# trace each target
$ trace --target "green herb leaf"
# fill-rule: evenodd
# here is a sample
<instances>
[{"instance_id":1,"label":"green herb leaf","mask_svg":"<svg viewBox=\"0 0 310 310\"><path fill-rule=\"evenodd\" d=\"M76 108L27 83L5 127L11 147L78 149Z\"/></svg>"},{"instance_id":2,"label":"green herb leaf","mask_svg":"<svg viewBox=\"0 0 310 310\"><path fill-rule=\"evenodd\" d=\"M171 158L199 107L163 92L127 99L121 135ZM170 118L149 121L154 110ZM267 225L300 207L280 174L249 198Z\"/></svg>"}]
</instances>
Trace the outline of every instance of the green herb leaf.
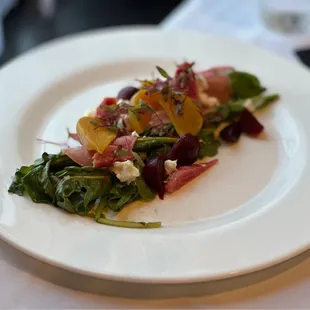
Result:
<instances>
[{"instance_id":1,"label":"green herb leaf","mask_svg":"<svg viewBox=\"0 0 310 310\"><path fill-rule=\"evenodd\" d=\"M97 127L101 127L102 125L102 123L95 121L90 121L91 124Z\"/></svg>"},{"instance_id":2,"label":"green herb leaf","mask_svg":"<svg viewBox=\"0 0 310 310\"><path fill-rule=\"evenodd\" d=\"M168 101L170 93L170 90L168 86L167 86L163 87L163 88L161 92L166 103Z\"/></svg>"},{"instance_id":3,"label":"green herb leaf","mask_svg":"<svg viewBox=\"0 0 310 310\"><path fill-rule=\"evenodd\" d=\"M221 144L219 140L215 139L213 133L214 132L210 133L210 129L206 128L208 129L202 129L198 135L200 139L202 144L200 149L199 156L200 158L209 157L213 157L217 155L218 153L218 148L219 148Z\"/></svg>"},{"instance_id":4,"label":"green herb leaf","mask_svg":"<svg viewBox=\"0 0 310 310\"><path fill-rule=\"evenodd\" d=\"M107 129L115 133L117 133L118 132L120 128L116 126L112 127L114 126L109 126L111 127L104 127Z\"/></svg>"},{"instance_id":5,"label":"green herb leaf","mask_svg":"<svg viewBox=\"0 0 310 310\"><path fill-rule=\"evenodd\" d=\"M17 194L18 195L23 196L25 192L25 188L24 185L23 180L26 176L29 173L33 170L38 167L43 166L50 161L51 161L47 169L45 170L44 175L47 176L47 170L57 171L58 169L62 169L63 166L70 165L77 165L69 157L63 154L56 154L58 155L43 153L41 158L35 160L34 164L29 166L23 166L16 171L13 181L9 187L8 192ZM30 177L27 181L28 190L30 190L28 182L29 184ZM38 173L38 169L36 169L34 173ZM42 175L41 174L37 174L38 178ZM44 182L42 178L40 182Z\"/></svg>"},{"instance_id":6,"label":"green herb leaf","mask_svg":"<svg viewBox=\"0 0 310 310\"><path fill-rule=\"evenodd\" d=\"M158 66L156 66L156 68L161 75L162 76L167 79L171 78L170 77L166 71L162 68Z\"/></svg>"},{"instance_id":7,"label":"green herb leaf","mask_svg":"<svg viewBox=\"0 0 310 310\"><path fill-rule=\"evenodd\" d=\"M148 201L149 201L153 200L156 196L156 194L152 192L152 191L146 184L142 176L138 178L137 177L136 182L135 180L138 190L139 194L143 200Z\"/></svg>"},{"instance_id":8,"label":"green herb leaf","mask_svg":"<svg viewBox=\"0 0 310 310\"><path fill-rule=\"evenodd\" d=\"M256 96L251 98L241 99L229 102L228 105L232 113L241 113L243 110L247 101L250 101L253 106L256 110L261 109L274 102L280 98L281 97L277 94L272 94L274 95L264 96Z\"/></svg>"},{"instance_id":9,"label":"green herb leaf","mask_svg":"<svg viewBox=\"0 0 310 310\"><path fill-rule=\"evenodd\" d=\"M256 110L264 108L268 105L275 102L275 101L279 100L280 96L277 94L273 94L273 95L258 97L252 98L252 102L256 109Z\"/></svg>"},{"instance_id":10,"label":"green herb leaf","mask_svg":"<svg viewBox=\"0 0 310 310\"><path fill-rule=\"evenodd\" d=\"M40 181L40 176L42 175L43 171L43 166L41 165L34 168L22 178L22 183L25 191L32 200L37 203L45 203L49 204L53 203L53 198L50 197L45 191Z\"/></svg>"},{"instance_id":11,"label":"green herb leaf","mask_svg":"<svg viewBox=\"0 0 310 310\"><path fill-rule=\"evenodd\" d=\"M72 213L77 213L81 215L86 215L91 208L92 207L91 203L102 196L106 195L109 191L111 187L111 180L104 169L101 174L96 173L96 175L88 174L90 175L80 174L81 175L76 174L73 176L68 176L64 177L57 187L56 191L56 195L57 205L62 208Z\"/></svg>"},{"instance_id":12,"label":"green herb leaf","mask_svg":"<svg viewBox=\"0 0 310 310\"><path fill-rule=\"evenodd\" d=\"M259 79L255 76L246 72L241 72L235 71L228 74L231 80L231 83L233 91L233 95L235 99L243 99L256 96L259 95L266 90L260 83Z\"/></svg>"},{"instance_id":13,"label":"green herb leaf","mask_svg":"<svg viewBox=\"0 0 310 310\"><path fill-rule=\"evenodd\" d=\"M58 183L56 179L52 179L55 181L52 183L50 169L50 165L51 167L52 160L50 160L44 167L42 170L40 175L39 176L39 182L43 188L45 193L49 196L52 201L53 205L55 202L55 188L54 184L57 185L57 183Z\"/></svg>"},{"instance_id":14,"label":"green herb leaf","mask_svg":"<svg viewBox=\"0 0 310 310\"><path fill-rule=\"evenodd\" d=\"M130 184L122 183L118 181L116 181L110 191L108 199L108 205L111 210L115 212L117 212L121 210L125 205L138 199L139 199L139 195L137 189L137 188L134 184Z\"/></svg>"},{"instance_id":15,"label":"green herb leaf","mask_svg":"<svg viewBox=\"0 0 310 310\"><path fill-rule=\"evenodd\" d=\"M24 194L24 190L25 192L24 186L22 182L22 178L26 176L34 167L34 165L30 165L32 166L23 166L18 170L16 172L13 180L8 190L8 192L18 194L16 195L23 196Z\"/></svg>"},{"instance_id":16,"label":"green herb leaf","mask_svg":"<svg viewBox=\"0 0 310 310\"><path fill-rule=\"evenodd\" d=\"M109 176L110 174L109 170L104 168L100 168L86 167L88 166L81 167L69 166L55 173L56 176L60 178L63 178L67 176L100 176L104 175Z\"/></svg>"}]
</instances>

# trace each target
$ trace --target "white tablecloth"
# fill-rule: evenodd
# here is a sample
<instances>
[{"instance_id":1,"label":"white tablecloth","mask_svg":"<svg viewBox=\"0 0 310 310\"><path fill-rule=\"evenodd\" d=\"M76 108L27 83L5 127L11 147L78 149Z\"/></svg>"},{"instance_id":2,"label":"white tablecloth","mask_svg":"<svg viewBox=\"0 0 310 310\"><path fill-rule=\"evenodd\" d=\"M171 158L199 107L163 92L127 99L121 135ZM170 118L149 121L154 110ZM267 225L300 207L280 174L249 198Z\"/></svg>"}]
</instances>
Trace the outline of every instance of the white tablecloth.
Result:
<instances>
[{"instance_id":1,"label":"white tablecloth","mask_svg":"<svg viewBox=\"0 0 310 310\"><path fill-rule=\"evenodd\" d=\"M14 249L0 240L0 309L7 309L310 309L310 252L305 253L300 256L282 264L260 272L233 279L210 283L175 286L161 286L126 284L100 280L71 273L42 263ZM268 44L268 40L259 41L262 36L262 30L258 24L250 27L253 23L255 12L252 0L192 0L190 4L186 4L169 18L165 20L162 26L168 28L178 27L203 31L211 31L232 36L256 43L261 41L266 48ZM271 44L270 48L280 52L285 56L295 59L289 47L283 45ZM239 12L239 14L224 14L226 21L215 24L210 18L212 9L214 15L222 15L226 11L230 11L235 7L234 12ZM236 2L243 2L242 8L248 12L240 14L241 5L236 7ZM233 2L235 5L230 7Z\"/></svg>"},{"instance_id":2,"label":"white tablecloth","mask_svg":"<svg viewBox=\"0 0 310 310\"><path fill-rule=\"evenodd\" d=\"M7 309L310 309L310 251L292 260L264 271L238 278L211 283L176 286L156 286L127 284L104 281L74 274L42 263L14 249L0 240L0 281L1 285L0 296L0 309Z\"/></svg>"}]
</instances>

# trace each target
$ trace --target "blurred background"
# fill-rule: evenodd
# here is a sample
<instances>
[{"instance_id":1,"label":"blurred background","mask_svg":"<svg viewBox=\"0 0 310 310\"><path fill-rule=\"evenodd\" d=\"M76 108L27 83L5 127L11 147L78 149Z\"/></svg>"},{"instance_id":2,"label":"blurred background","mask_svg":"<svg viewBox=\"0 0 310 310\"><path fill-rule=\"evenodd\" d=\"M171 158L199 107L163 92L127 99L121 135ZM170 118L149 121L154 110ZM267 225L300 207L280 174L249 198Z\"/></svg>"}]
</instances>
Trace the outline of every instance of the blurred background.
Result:
<instances>
[{"instance_id":1,"label":"blurred background","mask_svg":"<svg viewBox=\"0 0 310 310\"><path fill-rule=\"evenodd\" d=\"M0 0L0 66L9 60L18 55L41 43L54 38L86 30L121 25L137 25L141 24L150 25L156 25L174 9L183 0L154 0L150 1L142 0Z\"/></svg>"},{"instance_id":2,"label":"blurred background","mask_svg":"<svg viewBox=\"0 0 310 310\"><path fill-rule=\"evenodd\" d=\"M228 36L243 41L261 46L294 61L302 62L310 67L310 0L154 0L150 1L142 0L0 0L0 66L16 56L44 42L54 38L87 30L122 25L159 25L164 29L183 29Z\"/></svg>"}]
</instances>

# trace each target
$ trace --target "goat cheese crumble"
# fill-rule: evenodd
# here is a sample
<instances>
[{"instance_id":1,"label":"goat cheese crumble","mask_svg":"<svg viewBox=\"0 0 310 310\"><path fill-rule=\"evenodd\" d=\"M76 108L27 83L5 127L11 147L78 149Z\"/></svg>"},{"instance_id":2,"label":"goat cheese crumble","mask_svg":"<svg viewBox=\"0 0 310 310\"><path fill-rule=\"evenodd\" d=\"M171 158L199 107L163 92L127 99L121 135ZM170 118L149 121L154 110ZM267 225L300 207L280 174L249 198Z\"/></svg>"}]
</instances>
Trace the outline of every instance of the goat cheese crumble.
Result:
<instances>
[{"instance_id":1,"label":"goat cheese crumble","mask_svg":"<svg viewBox=\"0 0 310 310\"><path fill-rule=\"evenodd\" d=\"M97 107L95 107L93 108L88 109L84 112L84 116L87 117L95 117L96 115L96 113Z\"/></svg>"},{"instance_id":2,"label":"goat cheese crumble","mask_svg":"<svg viewBox=\"0 0 310 310\"><path fill-rule=\"evenodd\" d=\"M115 162L113 165L112 171L116 174L117 178L122 182L126 182L128 184L132 183L136 178L140 176L140 172L134 165L132 161L128 160L127 161L121 162Z\"/></svg>"},{"instance_id":3,"label":"goat cheese crumble","mask_svg":"<svg viewBox=\"0 0 310 310\"><path fill-rule=\"evenodd\" d=\"M166 160L164 163L166 174L168 175L177 170L177 160Z\"/></svg>"}]
</instances>

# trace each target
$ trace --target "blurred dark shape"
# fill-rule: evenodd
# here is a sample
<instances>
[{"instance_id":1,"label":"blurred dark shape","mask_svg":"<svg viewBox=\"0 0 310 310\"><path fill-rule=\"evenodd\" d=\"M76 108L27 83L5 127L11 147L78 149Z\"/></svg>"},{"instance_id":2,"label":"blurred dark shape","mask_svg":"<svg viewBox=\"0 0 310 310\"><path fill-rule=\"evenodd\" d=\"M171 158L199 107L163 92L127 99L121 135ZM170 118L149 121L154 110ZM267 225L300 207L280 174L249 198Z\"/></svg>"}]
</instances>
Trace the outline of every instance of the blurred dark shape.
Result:
<instances>
[{"instance_id":1,"label":"blurred dark shape","mask_svg":"<svg viewBox=\"0 0 310 310\"><path fill-rule=\"evenodd\" d=\"M5 48L4 54L0 58L0 66L12 58L43 42L50 40L54 38L91 29L122 25L156 25L178 5L183 0L159 0L153 1L135 0L44 0L20 0L18 5L5 17L4 22Z\"/></svg>"},{"instance_id":2,"label":"blurred dark shape","mask_svg":"<svg viewBox=\"0 0 310 310\"><path fill-rule=\"evenodd\" d=\"M296 54L302 62L303 64L310 67L310 48L306 48L308 49L299 49L295 51Z\"/></svg>"}]
</instances>

